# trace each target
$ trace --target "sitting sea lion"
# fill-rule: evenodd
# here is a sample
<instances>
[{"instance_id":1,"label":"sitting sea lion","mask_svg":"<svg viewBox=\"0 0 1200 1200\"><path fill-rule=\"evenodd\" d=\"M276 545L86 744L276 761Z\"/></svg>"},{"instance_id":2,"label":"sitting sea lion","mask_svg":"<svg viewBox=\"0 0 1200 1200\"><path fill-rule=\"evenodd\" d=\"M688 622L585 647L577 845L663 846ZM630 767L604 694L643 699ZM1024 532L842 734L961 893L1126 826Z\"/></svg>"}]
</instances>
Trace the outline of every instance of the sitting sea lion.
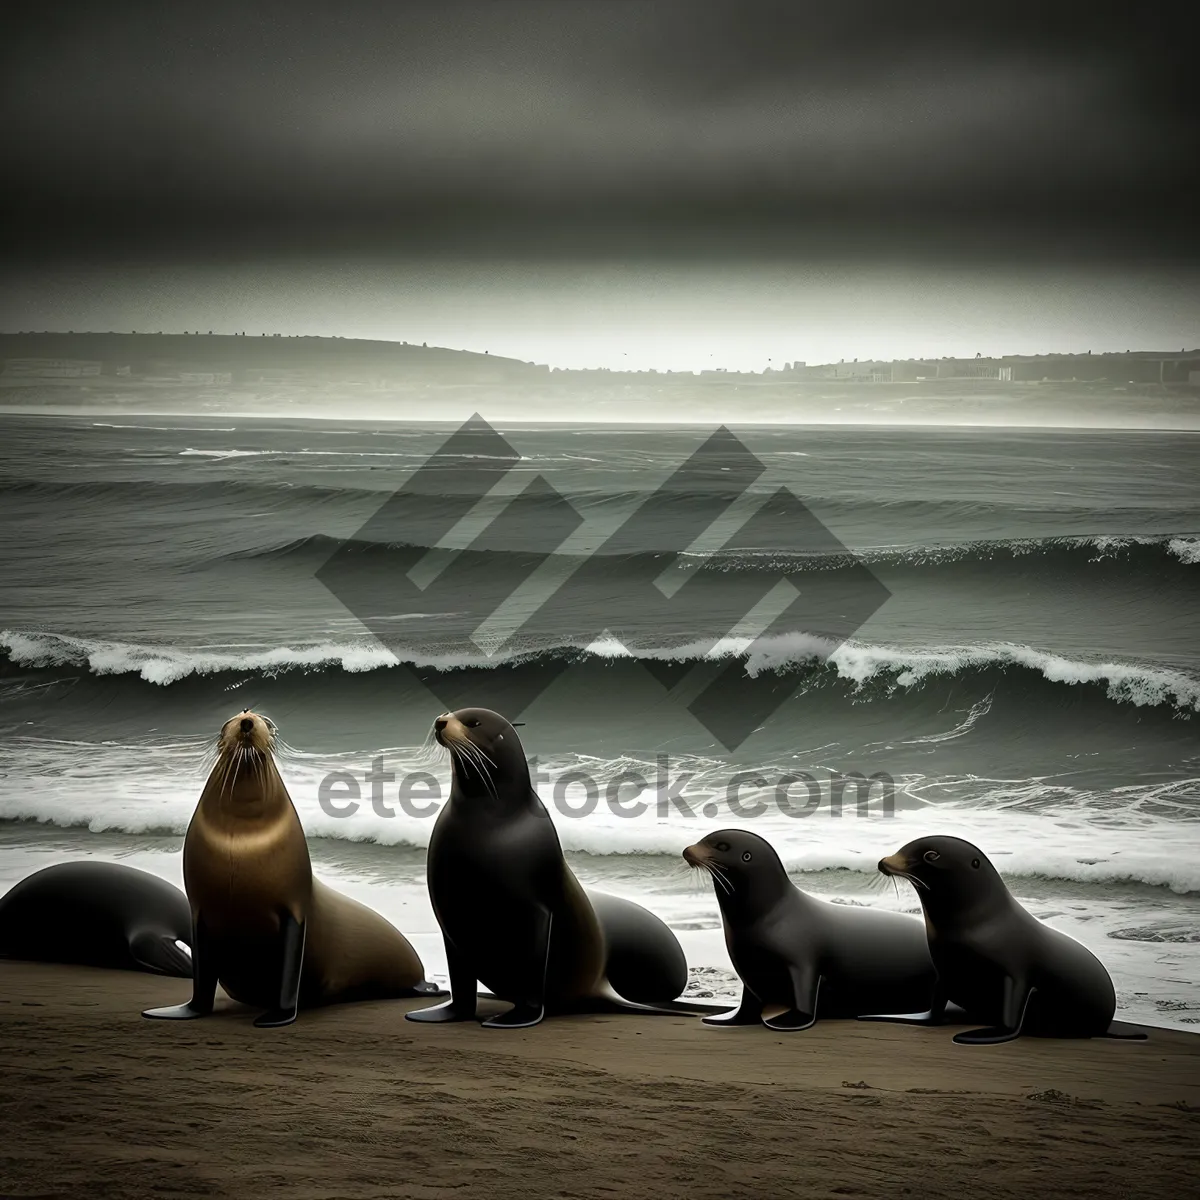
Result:
<instances>
[{"instance_id":1,"label":"sitting sea lion","mask_svg":"<svg viewBox=\"0 0 1200 1200\"><path fill-rule=\"evenodd\" d=\"M145 1017L186 1020L211 1013L218 981L234 1000L269 1010L255 1020L257 1026L282 1026L294 1021L298 1008L351 1000L441 994L435 985L425 982L422 963L408 940L380 915L314 879L302 825L274 762L275 727L266 719L247 710L226 722L219 735L218 756L187 831L183 851L184 880L192 917L192 999L184 1005L146 1010Z\"/></svg>"},{"instance_id":2,"label":"sitting sea lion","mask_svg":"<svg viewBox=\"0 0 1200 1200\"><path fill-rule=\"evenodd\" d=\"M1115 989L1107 970L1091 952L1072 938L1041 923L1017 902L988 858L972 844L956 837L936 836L915 840L877 864L881 873L906 879L914 885L923 908L930 952L937 971L937 982L928 1011L867 1019L929 1025L943 1023L948 1002L963 1008L970 1022L987 1022L989 1027L956 1035L954 1041L963 1044L997 1044L1028 1034L1066 1038L1106 1036L1143 1039L1146 1035L1111 1032L1116 1005Z\"/></svg>"},{"instance_id":3,"label":"sitting sea lion","mask_svg":"<svg viewBox=\"0 0 1200 1200\"><path fill-rule=\"evenodd\" d=\"M153 874L121 864L98 861L82 861L49 866L16 883L0 900L0 957L136 970L183 977L192 975L188 945L192 939L191 918L187 898L178 888Z\"/></svg>"},{"instance_id":4,"label":"sitting sea lion","mask_svg":"<svg viewBox=\"0 0 1200 1200\"><path fill-rule=\"evenodd\" d=\"M461 1021L475 1018L478 981L513 1008L482 1023L490 1027L522 1027L539 1023L547 1012L604 1010L704 1012L686 1005L668 1006L687 985L687 965L680 945L664 923L636 903L585 891L565 861L556 829L532 785L522 745L512 725L499 714L481 707L441 715L435 722L435 739L451 752L452 794L438 815L429 846L427 872L431 900L444 937L451 982L451 1000L431 1008L405 1013L411 1021Z\"/></svg>"},{"instance_id":5,"label":"sitting sea lion","mask_svg":"<svg viewBox=\"0 0 1200 1200\"><path fill-rule=\"evenodd\" d=\"M761 1024L778 1031L808 1030L820 1018L852 1017L878 1010L880 1005L920 1005L930 1001L935 976L920 921L902 914L831 903L808 896L792 883L775 849L761 837L743 830L725 829L712 833L683 851L684 860L712 876L730 958L744 986L739 1008L722 1016L704 1017L705 1023L733 1025ZM767 1005L784 1007L782 1015L762 1018Z\"/></svg>"}]
</instances>

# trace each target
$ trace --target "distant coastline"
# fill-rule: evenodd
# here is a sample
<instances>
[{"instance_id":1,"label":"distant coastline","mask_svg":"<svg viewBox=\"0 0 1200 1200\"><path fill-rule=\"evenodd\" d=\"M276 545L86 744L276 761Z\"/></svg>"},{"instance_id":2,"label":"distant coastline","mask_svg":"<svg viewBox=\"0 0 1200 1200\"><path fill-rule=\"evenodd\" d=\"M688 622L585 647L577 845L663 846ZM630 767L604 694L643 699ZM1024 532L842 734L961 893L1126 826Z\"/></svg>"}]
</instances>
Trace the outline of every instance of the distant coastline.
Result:
<instances>
[{"instance_id":1,"label":"distant coastline","mask_svg":"<svg viewBox=\"0 0 1200 1200\"><path fill-rule=\"evenodd\" d=\"M409 377L417 374L482 382L552 374L584 379L602 376L691 380L706 378L827 382L922 382L938 380L990 379L1002 382L1092 382L1200 385L1200 349L1126 351L1122 353L1085 353L862 360L815 364L798 361L757 372L712 369L693 371L620 370L608 368L561 368L480 352L402 342L332 337L199 333L0 332L0 374L4 379L118 377L163 382L235 382L237 378L277 382L296 374L354 379Z\"/></svg>"},{"instance_id":2,"label":"distant coastline","mask_svg":"<svg viewBox=\"0 0 1200 1200\"><path fill-rule=\"evenodd\" d=\"M1200 350L896 360L867 360L811 365L800 361L760 372L713 370L690 372L560 369L497 355L410 343L337 338L184 333L0 333L0 410L11 413L81 415L222 415L456 422L479 410L490 419L559 422L977 425L1200 429Z\"/></svg>"}]
</instances>

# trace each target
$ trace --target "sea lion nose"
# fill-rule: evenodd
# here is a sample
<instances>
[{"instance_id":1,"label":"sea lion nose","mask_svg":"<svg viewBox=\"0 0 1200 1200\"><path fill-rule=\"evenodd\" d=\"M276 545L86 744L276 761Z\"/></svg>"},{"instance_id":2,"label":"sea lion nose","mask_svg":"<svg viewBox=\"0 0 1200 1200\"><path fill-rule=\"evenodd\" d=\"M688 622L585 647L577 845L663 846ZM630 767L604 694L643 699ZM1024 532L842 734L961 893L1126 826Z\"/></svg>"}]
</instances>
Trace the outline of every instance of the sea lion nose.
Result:
<instances>
[{"instance_id":1,"label":"sea lion nose","mask_svg":"<svg viewBox=\"0 0 1200 1200\"><path fill-rule=\"evenodd\" d=\"M448 723L448 718L444 717L438 717L433 724L436 731L440 732L444 730Z\"/></svg>"},{"instance_id":2,"label":"sea lion nose","mask_svg":"<svg viewBox=\"0 0 1200 1200\"><path fill-rule=\"evenodd\" d=\"M240 724L240 728L243 733L251 732L254 726L254 722L252 718L246 717L241 720Z\"/></svg>"}]
</instances>

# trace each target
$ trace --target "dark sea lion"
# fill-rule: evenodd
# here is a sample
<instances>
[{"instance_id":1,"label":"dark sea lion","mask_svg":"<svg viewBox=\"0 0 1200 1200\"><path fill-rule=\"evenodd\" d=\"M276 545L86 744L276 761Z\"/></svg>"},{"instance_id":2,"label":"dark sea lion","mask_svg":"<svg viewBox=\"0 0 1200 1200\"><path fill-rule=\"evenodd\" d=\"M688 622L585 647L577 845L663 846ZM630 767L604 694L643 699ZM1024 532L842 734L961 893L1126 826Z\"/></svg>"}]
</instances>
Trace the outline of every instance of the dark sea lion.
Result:
<instances>
[{"instance_id":1,"label":"dark sea lion","mask_svg":"<svg viewBox=\"0 0 1200 1200\"><path fill-rule=\"evenodd\" d=\"M928 944L938 976L932 1002L925 1012L868 1018L931 1025L943 1023L948 1002L963 1008L967 1021L987 1023L988 1027L956 1035L954 1041L963 1044L998 1044L1026 1034L1062 1038L1082 1038L1103 1036L1145 1038L1143 1034L1123 1034L1110 1031L1117 1001L1109 972L1091 952L1072 938L1041 923L1017 902L988 858L973 844L955 837L935 836L915 840L878 863L881 873L909 880L915 887L924 912Z\"/></svg>"},{"instance_id":2,"label":"dark sea lion","mask_svg":"<svg viewBox=\"0 0 1200 1200\"><path fill-rule=\"evenodd\" d=\"M218 755L188 829L183 848L184 880L191 911L193 996L187 1004L145 1011L145 1017L186 1020L211 1013L218 981L234 1000L268 1010L254 1021L257 1026L284 1026L295 1019L298 1008L353 1000L439 994L437 987L425 982L422 963L408 940L381 916L314 879L303 828L274 762L275 727L266 719L247 710L226 722L219 735Z\"/></svg>"},{"instance_id":3,"label":"dark sea lion","mask_svg":"<svg viewBox=\"0 0 1200 1200\"><path fill-rule=\"evenodd\" d=\"M623 1009L661 1012L687 985L687 962L675 937L660 919L630 901L585 891L565 861L555 826L533 787L522 745L511 723L490 709L466 708L437 718L434 738L450 751L453 783L450 798L439 812L429 845L427 875L432 904L443 933L450 975L451 1000L431 1008L405 1013L409 1020L432 1022L471 1020L476 1014L478 982L513 1008L482 1023L490 1027L522 1027L537 1024L547 1012ZM678 1005L669 1011L703 1011Z\"/></svg>"},{"instance_id":4,"label":"dark sea lion","mask_svg":"<svg viewBox=\"0 0 1200 1200\"><path fill-rule=\"evenodd\" d=\"M93 860L47 866L15 884L0 900L0 957L134 970L183 977L192 974L191 960L186 948L192 939L191 916L186 896L178 888L152 874L124 865Z\"/></svg>"},{"instance_id":5,"label":"dark sea lion","mask_svg":"<svg viewBox=\"0 0 1200 1200\"><path fill-rule=\"evenodd\" d=\"M774 848L760 836L735 828L713 832L682 852L686 862L711 874L722 917L727 948L744 988L739 1007L723 1016L705 1017L706 1023L732 1025L763 1024L778 1031L800 1031L810 1027L820 1018L845 1018L878 1011L881 1004L905 1006L928 1004L934 985L934 971L920 922L902 914L826 902L809 896L794 885ZM762 1018L766 1006L782 1006L786 1011L772 1018Z\"/></svg>"}]
</instances>

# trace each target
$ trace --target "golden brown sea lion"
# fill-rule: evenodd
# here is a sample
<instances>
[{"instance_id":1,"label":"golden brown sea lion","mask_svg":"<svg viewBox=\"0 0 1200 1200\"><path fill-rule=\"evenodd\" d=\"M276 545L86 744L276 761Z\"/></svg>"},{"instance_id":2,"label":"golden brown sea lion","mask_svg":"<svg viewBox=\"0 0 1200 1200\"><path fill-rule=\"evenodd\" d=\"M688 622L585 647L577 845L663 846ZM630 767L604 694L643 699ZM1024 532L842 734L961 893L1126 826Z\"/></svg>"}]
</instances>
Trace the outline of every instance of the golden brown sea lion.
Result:
<instances>
[{"instance_id":1,"label":"golden brown sea lion","mask_svg":"<svg viewBox=\"0 0 1200 1200\"><path fill-rule=\"evenodd\" d=\"M408 940L380 915L313 879L305 833L273 759L275 728L266 718L246 710L226 722L219 735L218 756L187 831L183 851L184 882L192 914L192 999L184 1005L146 1010L147 1018L190 1019L211 1013L218 981L234 1000L268 1010L254 1021L257 1026L283 1026L295 1020L297 1008L351 1000L439 994L437 986L425 982L422 963Z\"/></svg>"}]
</instances>

